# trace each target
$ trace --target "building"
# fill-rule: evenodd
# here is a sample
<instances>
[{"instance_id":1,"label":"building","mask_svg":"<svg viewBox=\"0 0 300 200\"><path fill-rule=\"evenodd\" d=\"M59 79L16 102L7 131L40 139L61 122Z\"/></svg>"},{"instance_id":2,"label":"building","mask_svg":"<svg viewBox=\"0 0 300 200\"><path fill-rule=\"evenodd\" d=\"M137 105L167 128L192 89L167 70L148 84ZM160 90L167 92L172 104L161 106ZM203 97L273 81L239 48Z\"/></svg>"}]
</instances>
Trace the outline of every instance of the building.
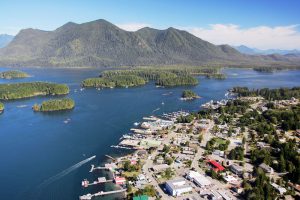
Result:
<instances>
[{"instance_id":1,"label":"building","mask_svg":"<svg viewBox=\"0 0 300 200\"><path fill-rule=\"evenodd\" d=\"M234 185L238 185L239 183L237 179L233 176L229 175L225 175L227 176L223 176L223 178L226 182Z\"/></svg>"},{"instance_id":2,"label":"building","mask_svg":"<svg viewBox=\"0 0 300 200\"><path fill-rule=\"evenodd\" d=\"M284 188L280 186L275 183L271 183L271 184L276 190L280 195L282 195L288 191Z\"/></svg>"},{"instance_id":3,"label":"building","mask_svg":"<svg viewBox=\"0 0 300 200\"><path fill-rule=\"evenodd\" d=\"M213 160L210 160L209 163L212 167L214 171L219 172L219 171L223 171L225 168L219 163Z\"/></svg>"},{"instance_id":4,"label":"building","mask_svg":"<svg viewBox=\"0 0 300 200\"><path fill-rule=\"evenodd\" d=\"M165 186L168 193L173 196L179 196L185 193L191 192L192 191L192 187L191 186L187 184L186 180L183 178L176 178L178 179L171 180L166 182Z\"/></svg>"},{"instance_id":5,"label":"building","mask_svg":"<svg viewBox=\"0 0 300 200\"><path fill-rule=\"evenodd\" d=\"M200 187L202 187L209 186L211 183L205 176L195 171L189 171L188 175L187 173L187 178L192 181L197 185Z\"/></svg>"},{"instance_id":6,"label":"building","mask_svg":"<svg viewBox=\"0 0 300 200\"><path fill-rule=\"evenodd\" d=\"M243 174L244 170L245 169L241 166L234 164L233 163L230 167L230 170L235 174L241 176Z\"/></svg>"},{"instance_id":7,"label":"building","mask_svg":"<svg viewBox=\"0 0 300 200\"><path fill-rule=\"evenodd\" d=\"M160 172L167 169L168 168L170 168L170 166L166 164L161 164L159 165L155 165L152 167L153 171L158 172Z\"/></svg>"},{"instance_id":8,"label":"building","mask_svg":"<svg viewBox=\"0 0 300 200\"><path fill-rule=\"evenodd\" d=\"M263 163L258 166L266 173L274 174L272 173L274 173L274 169L273 168L269 166L264 163Z\"/></svg>"},{"instance_id":9,"label":"building","mask_svg":"<svg viewBox=\"0 0 300 200\"><path fill-rule=\"evenodd\" d=\"M224 157L224 151L216 150L215 151L214 149L213 154L221 157Z\"/></svg>"},{"instance_id":10,"label":"building","mask_svg":"<svg viewBox=\"0 0 300 200\"><path fill-rule=\"evenodd\" d=\"M119 176L115 177L115 183L119 185L122 185L126 183L126 179L123 177L117 177Z\"/></svg>"}]
</instances>

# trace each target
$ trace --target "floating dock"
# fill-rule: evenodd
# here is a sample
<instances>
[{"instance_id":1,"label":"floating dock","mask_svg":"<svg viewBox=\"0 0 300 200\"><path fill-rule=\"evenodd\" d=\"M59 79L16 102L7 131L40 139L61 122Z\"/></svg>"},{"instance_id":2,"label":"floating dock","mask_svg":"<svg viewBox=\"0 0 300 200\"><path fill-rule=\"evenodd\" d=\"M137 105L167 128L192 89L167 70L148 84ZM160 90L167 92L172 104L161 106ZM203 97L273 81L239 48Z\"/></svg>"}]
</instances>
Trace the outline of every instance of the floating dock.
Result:
<instances>
[{"instance_id":1,"label":"floating dock","mask_svg":"<svg viewBox=\"0 0 300 200\"><path fill-rule=\"evenodd\" d=\"M104 167L100 166L96 167L93 165L91 165L91 168L89 172L93 172L95 170L103 170L101 169L109 170L109 168L108 167Z\"/></svg>"},{"instance_id":2,"label":"floating dock","mask_svg":"<svg viewBox=\"0 0 300 200\"><path fill-rule=\"evenodd\" d=\"M91 194L89 193L85 195L80 196L79 199L82 200L89 200L93 198L94 197L98 196L102 196L106 195L119 193L124 192L126 192L126 189L119 189L121 190L107 191L108 192L101 191L97 193Z\"/></svg>"}]
</instances>

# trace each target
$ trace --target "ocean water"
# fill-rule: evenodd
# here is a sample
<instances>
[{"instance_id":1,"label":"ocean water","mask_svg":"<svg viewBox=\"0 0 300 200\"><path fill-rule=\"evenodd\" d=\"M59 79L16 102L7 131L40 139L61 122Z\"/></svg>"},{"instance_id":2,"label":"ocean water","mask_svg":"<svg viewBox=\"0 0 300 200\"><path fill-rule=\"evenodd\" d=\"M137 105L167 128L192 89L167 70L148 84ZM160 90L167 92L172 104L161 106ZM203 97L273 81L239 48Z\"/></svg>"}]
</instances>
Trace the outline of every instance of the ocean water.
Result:
<instances>
[{"instance_id":1,"label":"ocean water","mask_svg":"<svg viewBox=\"0 0 300 200\"><path fill-rule=\"evenodd\" d=\"M251 88L259 88L268 87L272 88L300 86L300 71L296 70L271 73L261 73L248 69L225 69L228 78L224 80L207 79L203 77L199 77L200 84L193 87L157 88L151 83L141 87L122 89L104 89L99 91L95 89L85 89L81 91L80 82L87 77L96 77L101 70L91 69L64 69L42 68L26 68L22 70L29 73L33 77L16 80L6 80L0 79L0 83L6 83L28 81L44 81L66 83L70 88L71 92L67 96L74 99L76 103L75 109L71 111L55 113L35 113L30 109L34 103L40 103L44 100L57 97L37 97L14 101L5 102L5 111L0 117L0 189L1 199L17 200L21 199L28 200L34 199L43 200L74 200L84 193L110 190L114 185L108 184L95 186L89 189L82 189L80 181L86 178L93 180L100 176L104 176L106 172L89 173L90 164L102 164L106 161L105 154L117 156L126 153L122 150L109 147L118 143L120 137L129 131L134 122L141 121L143 116L155 115L178 110L196 111L200 109L200 105L210 100L219 100L223 98L227 90L235 86L247 86ZM192 89L203 98L188 102L181 101L180 96L183 89ZM117 199L119 195L111 195L97 199ZM96 154L96 158L90 161L86 159ZM0 72L8 69L1 67Z\"/></svg>"}]
</instances>

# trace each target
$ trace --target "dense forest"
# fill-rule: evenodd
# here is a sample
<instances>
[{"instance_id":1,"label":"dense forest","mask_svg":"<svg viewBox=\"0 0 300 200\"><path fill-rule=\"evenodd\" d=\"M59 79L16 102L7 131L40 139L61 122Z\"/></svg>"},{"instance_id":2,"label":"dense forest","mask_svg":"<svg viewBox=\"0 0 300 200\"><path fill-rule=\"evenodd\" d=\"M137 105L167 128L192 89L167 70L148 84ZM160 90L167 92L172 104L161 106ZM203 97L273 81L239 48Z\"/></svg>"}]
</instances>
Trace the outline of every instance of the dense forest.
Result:
<instances>
[{"instance_id":1,"label":"dense forest","mask_svg":"<svg viewBox=\"0 0 300 200\"><path fill-rule=\"evenodd\" d=\"M30 76L26 73L18 70L11 70L9 71L1 72L0 74L0 78L8 79L21 78L25 78Z\"/></svg>"},{"instance_id":2,"label":"dense forest","mask_svg":"<svg viewBox=\"0 0 300 200\"><path fill-rule=\"evenodd\" d=\"M85 87L98 87L105 88L110 87L108 88L121 87L130 87L143 85L147 82L144 79L138 76L134 75L114 75L116 76L106 77L91 78L85 79L82 83L82 85Z\"/></svg>"},{"instance_id":3,"label":"dense forest","mask_svg":"<svg viewBox=\"0 0 300 200\"><path fill-rule=\"evenodd\" d=\"M51 111L68 110L73 109L75 106L75 101L69 98L64 98L62 99L56 99L45 101L43 101L41 105L34 104L33 109L35 111L47 112Z\"/></svg>"},{"instance_id":4,"label":"dense forest","mask_svg":"<svg viewBox=\"0 0 300 200\"><path fill-rule=\"evenodd\" d=\"M44 82L28 82L24 83L20 83L4 84L0 84L0 99L7 100L19 99L24 98L35 96L44 95L59 95L68 94L69 92L69 88L68 86L64 84L60 84Z\"/></svg>"},{"instance_id":5,"label":"dense forest","mask_svg":"<svg viewBox=\"0 0 300 200\"><path fill-rule=\"evenodd\" d=\"M292 97L296 98L300 98L300 87L287 88L273 89L266 88L254 90L249 90L249 88L245 87L234 87L232 91L242 97L247 96L261 96L268 100L278 100L291 99Z\"/></svg>"}]
</instances>

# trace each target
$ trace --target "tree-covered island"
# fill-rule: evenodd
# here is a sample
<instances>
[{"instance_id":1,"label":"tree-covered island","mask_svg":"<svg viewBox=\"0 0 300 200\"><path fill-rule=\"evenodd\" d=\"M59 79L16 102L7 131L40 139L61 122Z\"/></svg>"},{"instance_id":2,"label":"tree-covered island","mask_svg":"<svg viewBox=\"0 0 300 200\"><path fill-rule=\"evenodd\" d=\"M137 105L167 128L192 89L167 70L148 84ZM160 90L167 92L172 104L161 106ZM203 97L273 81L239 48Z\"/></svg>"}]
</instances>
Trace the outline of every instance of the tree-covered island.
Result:
<instances>
[{"instance_id":1,"label":"tree-covered island","mask_svg":"<svg viewBox=\"0 0 300 200\"><path fill-rule=\"evenodd\" d=\"M107 70L101 73L100 77L96 78L90 78L86 79L81 83L85 87L111 87L109 88L118 87L129 87L143 85L150 81L154 81L157 86L170 87L190 85L198 85L198 80L195 76L203 75L204 76L208 76L211 78L223 79L226 75L221 74L219 68L188 67L181 67L183 68L175 67L136 67L134 68L128 68L120 70Z\"/></svg>"},{"instance_id":2,"label":"tree-covered island","mask_svg":"<svg viewBox=\"0 0 300 200\"><path fill-rule=\"evenodd\" d=\"M184 90L182 93L181 100L191 100L196 99L201 97L199 96L194 92L191 90Z\"/></svg>"},{"instance_id":3,"label":"tree-covered island","mask_svg":"<svg viewBox=\"0 0 300 200\"><path fill-rule=\"evenodd\" d=\"M134 75L114 75L116 76L108 77L103 77L91 78L85 79L82 83L83 86L86 87L95 87L106 88L125 87L131 87L143 85L147 82L142 78L138 76Z\"/></svg>"},{"instance_id":4,"label":"tree-covered island","mask_svg":"<svg viewBox=\"0 0 300 200\"><path fill-rule=\"evenodd\" d=\"M0 78L7 79L23 78L29 77L30 76L26 73L18 70L8 70L10 71L5 71L0 73Z\"/></svg>"},{"instance_id":5,"label":"tree-covered island","mask_svg":"<svg viewBox=\"0 0 300 200\"><path fill-rule=\"evenodd\" d=\"M75 106L75 101L69 98L64 98L62 99L55 99L44 101L43 101L41 105L36 104L32 107L34 111L48 112L57 111L66 110L70 110L74 108Z\"/></svg>"},{"instance_id":6,"label":"tree-covered island","mask_svg":"<svg viewBox=\"0 0 300 200\"><path fill-rule=\"evenodd\" d=\"M65 84L60 84L44 82L27 82L25 83L20 83L4 84L0 84L0 99L5 100L10 100L26 98L35 96L46 95L61 95L68 94L69 92L69 87Z\"/></svg>"}]
</instances>

